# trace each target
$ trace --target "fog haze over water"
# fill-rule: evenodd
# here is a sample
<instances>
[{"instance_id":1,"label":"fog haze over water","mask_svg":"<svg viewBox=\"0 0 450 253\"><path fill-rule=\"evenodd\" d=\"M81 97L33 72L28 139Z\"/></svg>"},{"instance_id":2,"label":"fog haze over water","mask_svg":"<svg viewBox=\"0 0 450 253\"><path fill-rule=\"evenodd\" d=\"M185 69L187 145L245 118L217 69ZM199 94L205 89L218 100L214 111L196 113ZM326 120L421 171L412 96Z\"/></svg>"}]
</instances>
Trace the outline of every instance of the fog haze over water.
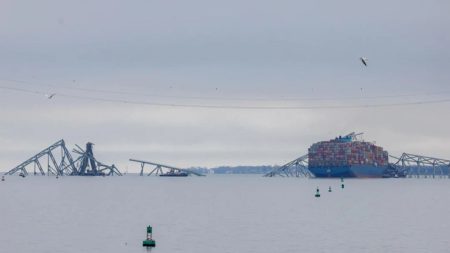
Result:
<instances>
[{"instance_id":1,"label":"fog haze over water","mask_svg":"<svg viewBox=\"0 0 450 253\"><path fill-rule=\"evenodd\" d=\"M0 170L7 170L63 137L70 147L90 141L96 144L95 152L101 162L117 164L122 170L138 171L128 160L133 157L180 166L267 165L282 164L306 153L310 144L354 131L366 133L365 139L376 142L395 156L405 152L448 158L450 153L450 138L448 113L450 102L369 108L364 105L403 104L450 99L450 32L449 1L443 1L314 1L169 1L93 1L88 2L47 0L43 1L2 1L0 11ZM308 109L282 110L195 108L169 106L176 105L259 107L276 106L319 107L357 106L351 109ZM367 68L359 62L359 57L368 57ZM57 94L50 100L44 94ZM166 106L147 105L158 103Z\"/></svg>"}]
</instances>

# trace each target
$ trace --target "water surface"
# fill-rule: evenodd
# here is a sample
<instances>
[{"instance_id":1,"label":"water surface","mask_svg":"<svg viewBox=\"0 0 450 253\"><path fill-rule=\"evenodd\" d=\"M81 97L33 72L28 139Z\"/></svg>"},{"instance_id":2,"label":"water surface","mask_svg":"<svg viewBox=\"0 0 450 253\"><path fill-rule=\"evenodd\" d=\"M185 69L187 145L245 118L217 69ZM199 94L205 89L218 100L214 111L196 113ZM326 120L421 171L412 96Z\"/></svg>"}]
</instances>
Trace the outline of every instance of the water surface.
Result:
<instances>
[{"instance_id":1,"label":"water surface","mask_svg":"<svg viewBox=\"0 0 450 253\"><path fill-rule=\"evenodd\" d=\"M141 246L147 224L153 225L157 247L150 251L157 253L234 253L243 252L274 253L309 252L449 252L450 244L450 197L450 179L354 179L345 181L345 189L341 189L339 180L331 179L265 178L255 175L212 175L205 177L171 178L143 177L129 175L122 177L60 177L30 176L26 178L14 176L7 177L5 182L0 182L0 252L31 252L35 253L54 252L148 252ZM323 195L318 199L313 196L318 185ZM332 187L333 192L327 193L328 186Z\"/></svg>"}]
</instances>

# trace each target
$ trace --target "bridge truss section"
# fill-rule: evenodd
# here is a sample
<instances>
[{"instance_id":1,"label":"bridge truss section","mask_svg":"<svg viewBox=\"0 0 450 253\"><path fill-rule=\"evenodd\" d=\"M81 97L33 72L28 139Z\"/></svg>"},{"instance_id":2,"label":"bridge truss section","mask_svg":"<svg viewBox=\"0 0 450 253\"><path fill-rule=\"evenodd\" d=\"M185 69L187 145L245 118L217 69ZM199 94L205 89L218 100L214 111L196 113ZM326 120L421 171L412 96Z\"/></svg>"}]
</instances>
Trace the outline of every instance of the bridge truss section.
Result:
<instances>
[{"instance_id":1,"label":"bridge truss section","mask_svg":"<svg viewBox=\"0 0 450 253\"><path fill-rule=\"evenodd\" d=\"M178 168L173 166L157 163L146 161L135 159L128 159L133 162L140 163L141 168L140 172L140 176L144 176L144 170L148 167L150 168L150 172L146 176L154 175L156 176L165 174L169 174L186 173L189 175L202 176L206 176L204 175L191 170Z\"/></svg>"},{"instance_id":2,"label":"bridge truss section","mask_svg":"<svg viewBox=\"0 0 450 253\"><path fill-rule=\"evenodd\" d=\"M28 176L31 172L35 175L51 175L62 176L66 175L79 176L83 176L122 175L115 165L106 165L96 160L92 151L92 143L88 143L87 146L86 151L81 148L77 145L78 149L73 152L79 155L77 159L73 159L71 154L66 147L65 141L62 139L43 150L17 166L5 173L5 175L13 175L17 173L22 176Z\"/></svg>"},{"instance_id":3,"label":"bridge truss section","mask_svg":"<svg viewBox=\"0 0 450 253\"><path fill-rule=\"evenodd\" d=\"M308 155L304 155L300 157L280 167L279 167L264 175L264 177L273 177L277 176L286 177L313 177L313 175L308 169Z\"/></svg>"},{"instance_id":4,"label":"bridge truss section","mask_svg":"<svg viewBox=\"0 0 450 253\"><path fill-rule=\"evenodd\" d=\"M392 165L402 174L409 177L427 177L429 176L433 178L437 176L441 177L446 176L450 178L450 160L443 159L411 154L407 153L403 153L399 158L393 157L397 159L397 161L390 165Z\"/></svg>"},{"instance_id":5,"label":"bridge truss section","mask_svg":"<svg viewBox=\"0 0 450 253\"><path fill-rule=\"evenodd\" d=\"M103 163L98 161L94 156L93 151L93 143L88 142L84 151L80 146L76 145L77 148L72 151L80 156L74 161L76 170L71 173L71 175L76 176L114 176L112 175L122 176L122 174L119 170L114 164L110 165L107 165Z\"/></svg>"},{"instance_id":6,"label":"bridge truss section","mask_svg":"<svg viewBox=\"0 0 450 253\"><path fill-rule=\"evenodd\" d=\"M19 173L24 176L30 175L31 170L34 175L55 175L63 175L72 173L72 171L76 170L73 164L73 159L70 153L66 147L63 139L46 148L37 154L5 173L5 175L12 175L16 173Z\"/></svg>"}]
</instances>

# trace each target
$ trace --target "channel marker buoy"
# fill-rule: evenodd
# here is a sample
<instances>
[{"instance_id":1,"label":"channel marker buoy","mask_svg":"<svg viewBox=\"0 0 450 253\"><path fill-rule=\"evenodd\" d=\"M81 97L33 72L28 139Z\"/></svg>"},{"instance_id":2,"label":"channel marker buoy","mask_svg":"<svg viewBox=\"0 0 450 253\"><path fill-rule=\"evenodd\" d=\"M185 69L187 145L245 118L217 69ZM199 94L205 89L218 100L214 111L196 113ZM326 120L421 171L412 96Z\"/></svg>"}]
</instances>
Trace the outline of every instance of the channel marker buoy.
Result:
<instances>
[{"instance_id":1,"label":"channel marker buoy","mask_svg":"<svg viewBox=\"0 0 450 253\"><path fill-rule=\"evenodd\" d=\"M331 186L329 186L328 192L332 192Z\"/></svg>"},{"instance_id":2,"label":"channel marker buoy","mask_svg":"<svg viewBox=\"0 0 450 253\"><path fill-rule=\"evenodd\" d=\"M155 247L156 245L155 239L154 241L152 238L152 228L153 227L149 226L147 228L147 233L146 240L143 241L143 246L146 247Z\"/></svg>"},{"instance_id":3,"label":"channel marker buoy","mask_svg":"<svg viewBox=\"0 0 450 253\"><path fill-rule=\"evenodd\" d=\"M319 187L317 187L315 196L316 198L320 197Z\"/></svg>"}]
</instances>

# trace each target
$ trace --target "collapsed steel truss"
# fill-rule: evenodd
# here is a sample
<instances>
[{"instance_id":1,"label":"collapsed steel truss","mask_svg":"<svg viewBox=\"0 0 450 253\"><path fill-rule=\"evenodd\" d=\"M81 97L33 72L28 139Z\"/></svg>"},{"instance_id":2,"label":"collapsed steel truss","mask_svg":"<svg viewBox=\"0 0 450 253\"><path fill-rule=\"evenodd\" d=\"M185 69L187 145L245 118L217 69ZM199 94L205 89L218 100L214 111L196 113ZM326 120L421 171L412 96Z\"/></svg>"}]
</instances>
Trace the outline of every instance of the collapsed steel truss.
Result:
<instances>
[{"instance_id":1,"label":"collapsed steel truss","mask_svg":"<svg viewBox=\"0 0 450 253\"><path fill-rule=\"evenodd\" d=\"M396 160L394 163L390 163L383 175L385 177L422 177L420 176L429 177L427 176L434 177L439 176L441 177L447 175L450 179L450 160L436 158L406 153L404 153L399 157L390 156ZM313 174L308 169L308 155L304 155L264 175L266 177L272 177L276 176L287 177L313 177Z\"/></svg>"},{"instance_id":2,"label":"collapsed steel truss","mask_svg":"<svg viewBox=\"0 0 450 253\"><path fill-rule=\"evenodd\" d=\"M74 166L74 162L70 153L66 148L64 140L60 140L22 163L4 174L7 175L12 175L18 172L25 176L29 174L27 170L27 167L33 166L34 175L40 174L43 175L47 174L58 175L62 175L69 174L77 170ZM42 164L46 164L45 168ZM37 167L38 173L36 170Z\"/></svg>"},{"instance_id":3,"label":"collapsed steel truss","mask_svg":"<svg viewBox=\"0 0 450 253\"><path fill-rule=\"evenodd\" d=\"M411 154L407 153L403 153L399 158L391 156L393 158L398 160L395 163L389 164L397 169L400 175L411 177L418 177L423 176L425 177L430 176L434 178L436 175L441 177L447 175L450 179L450 160L443 159L424 156Z\"/></svg>"},{"instance_id":4,"label":"collapsed steel truss","mask_svg":"<svg viewBox=\"0 0 450 253\"><path fill-rule=\"evenodd\" d=\"M155 166L154 167L147 175L147 176L154 175L161 175L167 173L186 173L189 175L203 176L205 175L186 169L182 169L167 165L140 160L134 159L129 159L130 161L140 163L141 167L140 173L140 177L144 175L144 169L148 164L150 168L151 167Z\"/></svg>"},{"instance_id":5,"label":"collapsed steel truss","mask_svg":"<svg viewBox=\"0 0 450 253\"><path fill-rule=\"evenodd\" d=\"M113 163L111 166L103 164L96 159L93 154L93 146L94 144L90 142L86 144L86 151L77 145L75 146L79 149L74 149L73 152L79 154L79 158L75 162L76 166L74 167L79 169L75 171L70 175L85 176L111 176L115 175L122 176L121 172L117 168Z\"/></svg>"},{"instance_id":6,"label":"collapsed steel truss","mask_svg":"<svg viewBox=\"0 0 450 253\"><path fill-rule=\"evenodd\" d=\"M78 158L74 160L66 147L64 139L62 139L38 153L4 174L7 175L12 175L16 173L25 176L29 175L28 171L33 167L33 175L47 175L54 175L61 176L65 175L82 176L122 175L120 172L114 165L109 166L99 162L95 158L92 151L92 143L88 143L85 151L77 145L78 150L74 150L74 153L79 154Z\"/></svg>"},{"instance_id":7,"label":"collapsed steel truss","mask_svg":"<svg viewBox=\"0 0 450 253\"><path fill-rule=\"evenodd\" d=\"M266 177L272 177L276 176L287 177L313 177L313 175L308 169L308 155L304 155L300 157L280 167L279 167L264 175Z\"/></svg>"}]
</instances>

